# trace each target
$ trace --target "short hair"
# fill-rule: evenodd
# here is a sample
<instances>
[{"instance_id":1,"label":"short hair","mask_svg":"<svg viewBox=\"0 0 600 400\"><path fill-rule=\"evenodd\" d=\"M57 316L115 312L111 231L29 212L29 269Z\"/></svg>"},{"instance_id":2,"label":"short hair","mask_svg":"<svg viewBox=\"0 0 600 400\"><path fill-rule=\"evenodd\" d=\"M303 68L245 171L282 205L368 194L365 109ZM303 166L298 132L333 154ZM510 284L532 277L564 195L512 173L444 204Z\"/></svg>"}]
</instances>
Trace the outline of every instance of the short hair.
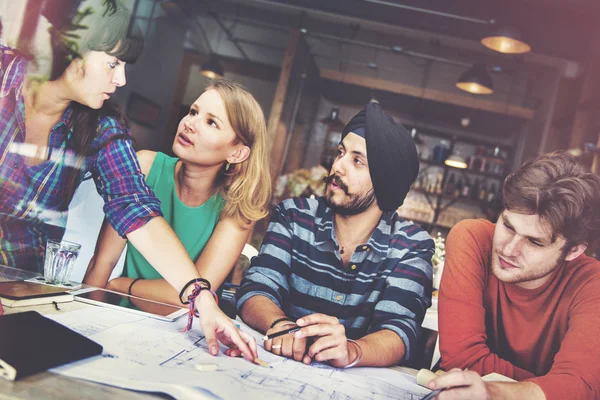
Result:
<instances>
[{"instance_id":1,"label":"short hair","mask_svg":"<svg viewBox=\"0 0 600 400\"><path fill-rule=\"evenodd\" d=\"M574 157L563 151L545 154L534 160L527 162L506 178L502 190L502 200L504 209L528 215L536 214L549 225L552 231L552 239L553 243L559 236L566 239L566 248L581 244L592 245L600 233L600 177L586 170Z\"/></svg>"}]
</instances>

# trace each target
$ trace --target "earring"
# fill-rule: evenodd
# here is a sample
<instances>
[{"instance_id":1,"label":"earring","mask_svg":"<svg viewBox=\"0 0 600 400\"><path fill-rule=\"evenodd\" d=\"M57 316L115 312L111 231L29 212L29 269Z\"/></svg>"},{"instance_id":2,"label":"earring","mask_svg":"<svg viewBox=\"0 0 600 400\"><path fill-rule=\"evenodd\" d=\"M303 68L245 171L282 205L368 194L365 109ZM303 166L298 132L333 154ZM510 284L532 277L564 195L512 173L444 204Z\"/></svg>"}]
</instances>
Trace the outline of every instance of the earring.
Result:
<instances>
[{"instance_id":1,"label":"earring","mask_svg":"<svg viewBox=\"0 0 600 400\"><path fill-rule=\"evenodd\" d=\"M228 162L227 163L225 169L225 171L228 171L229 169L231 164Z\"/></svg>"}]
</instances>

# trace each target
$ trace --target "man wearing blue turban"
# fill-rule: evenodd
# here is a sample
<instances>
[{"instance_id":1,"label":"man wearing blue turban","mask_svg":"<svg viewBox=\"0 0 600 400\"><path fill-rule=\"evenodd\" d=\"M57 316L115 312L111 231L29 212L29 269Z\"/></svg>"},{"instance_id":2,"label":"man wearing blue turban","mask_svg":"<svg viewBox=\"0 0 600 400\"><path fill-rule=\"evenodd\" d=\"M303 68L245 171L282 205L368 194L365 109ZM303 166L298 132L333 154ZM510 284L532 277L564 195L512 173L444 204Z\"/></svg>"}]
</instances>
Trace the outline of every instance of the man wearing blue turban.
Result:
<instances>
[{"instance_id":1,"label":"man wearing blue turban","mask_svg":"<svg viewBox=\"0 0 600 400\"><path fill-rule=\"evenodd\" d=\"M384 112L378 104L371 103L350 121L344 129L336 158L326 181L325 196L318 199L296 198L285 200L275 209L259 255L254 258L238 292L238 308L243 321L268 336L297 326L301 329L266 340L264 344L267 350L308 364L313 361L327 362L336 367L345 368L355 366L388 366L402 363L410 364L418 357L416 349L422 321L431 302L432 278L431 258L434 252L434 244L429 235L418 226L400 218L396 212L418 174L419 164L415 145L407 131Z\"/></svg>"}]
</instances>

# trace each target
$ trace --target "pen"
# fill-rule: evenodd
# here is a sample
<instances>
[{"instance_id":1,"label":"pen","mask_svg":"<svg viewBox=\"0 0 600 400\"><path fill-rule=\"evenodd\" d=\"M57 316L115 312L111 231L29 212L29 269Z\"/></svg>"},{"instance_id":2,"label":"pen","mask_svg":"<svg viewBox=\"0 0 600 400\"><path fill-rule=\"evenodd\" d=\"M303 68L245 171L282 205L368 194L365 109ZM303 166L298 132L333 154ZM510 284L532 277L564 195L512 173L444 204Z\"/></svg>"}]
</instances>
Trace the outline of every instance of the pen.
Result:
<instances>
[{"instance_id":1,"label":"pen","mask_svg":"<svg viewBox=\"0 0 600 400\"><path fill-rule=\"evenodd\" d=\"M263 342L286 334L295 332L299 331L302 327L296 326L295 327L283 330L269 335L265 335L263 338Z\"/></svg>"},{"instance_id":2,"label":"pen","mask_svg":"<svg viewBox=\"0 0 600 400\"><path fill-rule=\"evenodd\" d=\"M260 358L257 358L253 361L257 364L264 367L269 368L274 368L268 364L264 361L259 359Z\"/></svg>"},{"instance_id":3,"label":"pen","mask_svg":"<svg viewBox=\"0 0 600 400\"><path fill-rule=\"evenodd\" d=\"M442 392L445 388L440 388L442 389L433 390L433 391L422 398L420 399L423 400L431 400L433 399Z\"/></svg>"}]
</instances>

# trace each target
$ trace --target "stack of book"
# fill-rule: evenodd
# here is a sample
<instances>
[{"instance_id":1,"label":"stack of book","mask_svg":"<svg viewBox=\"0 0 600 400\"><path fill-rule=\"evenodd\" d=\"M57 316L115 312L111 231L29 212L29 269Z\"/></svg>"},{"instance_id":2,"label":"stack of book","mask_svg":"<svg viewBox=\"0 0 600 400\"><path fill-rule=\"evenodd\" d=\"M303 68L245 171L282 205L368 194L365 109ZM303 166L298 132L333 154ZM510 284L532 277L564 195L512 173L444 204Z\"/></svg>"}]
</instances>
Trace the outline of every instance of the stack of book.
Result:
<instances>
[{"instance_id":1,"label":"stack of book","mask_svg":"<svg viewBox=\"0 0 600 400\"><path fill-rule=\"evenodd\" d=\"M74 300L73 296L67 292L63 288L24 281L11 281L7 282L0 282L0 301L3 307L21 307L45 304L69 302Z\"/></svg>"}]
</instances>

